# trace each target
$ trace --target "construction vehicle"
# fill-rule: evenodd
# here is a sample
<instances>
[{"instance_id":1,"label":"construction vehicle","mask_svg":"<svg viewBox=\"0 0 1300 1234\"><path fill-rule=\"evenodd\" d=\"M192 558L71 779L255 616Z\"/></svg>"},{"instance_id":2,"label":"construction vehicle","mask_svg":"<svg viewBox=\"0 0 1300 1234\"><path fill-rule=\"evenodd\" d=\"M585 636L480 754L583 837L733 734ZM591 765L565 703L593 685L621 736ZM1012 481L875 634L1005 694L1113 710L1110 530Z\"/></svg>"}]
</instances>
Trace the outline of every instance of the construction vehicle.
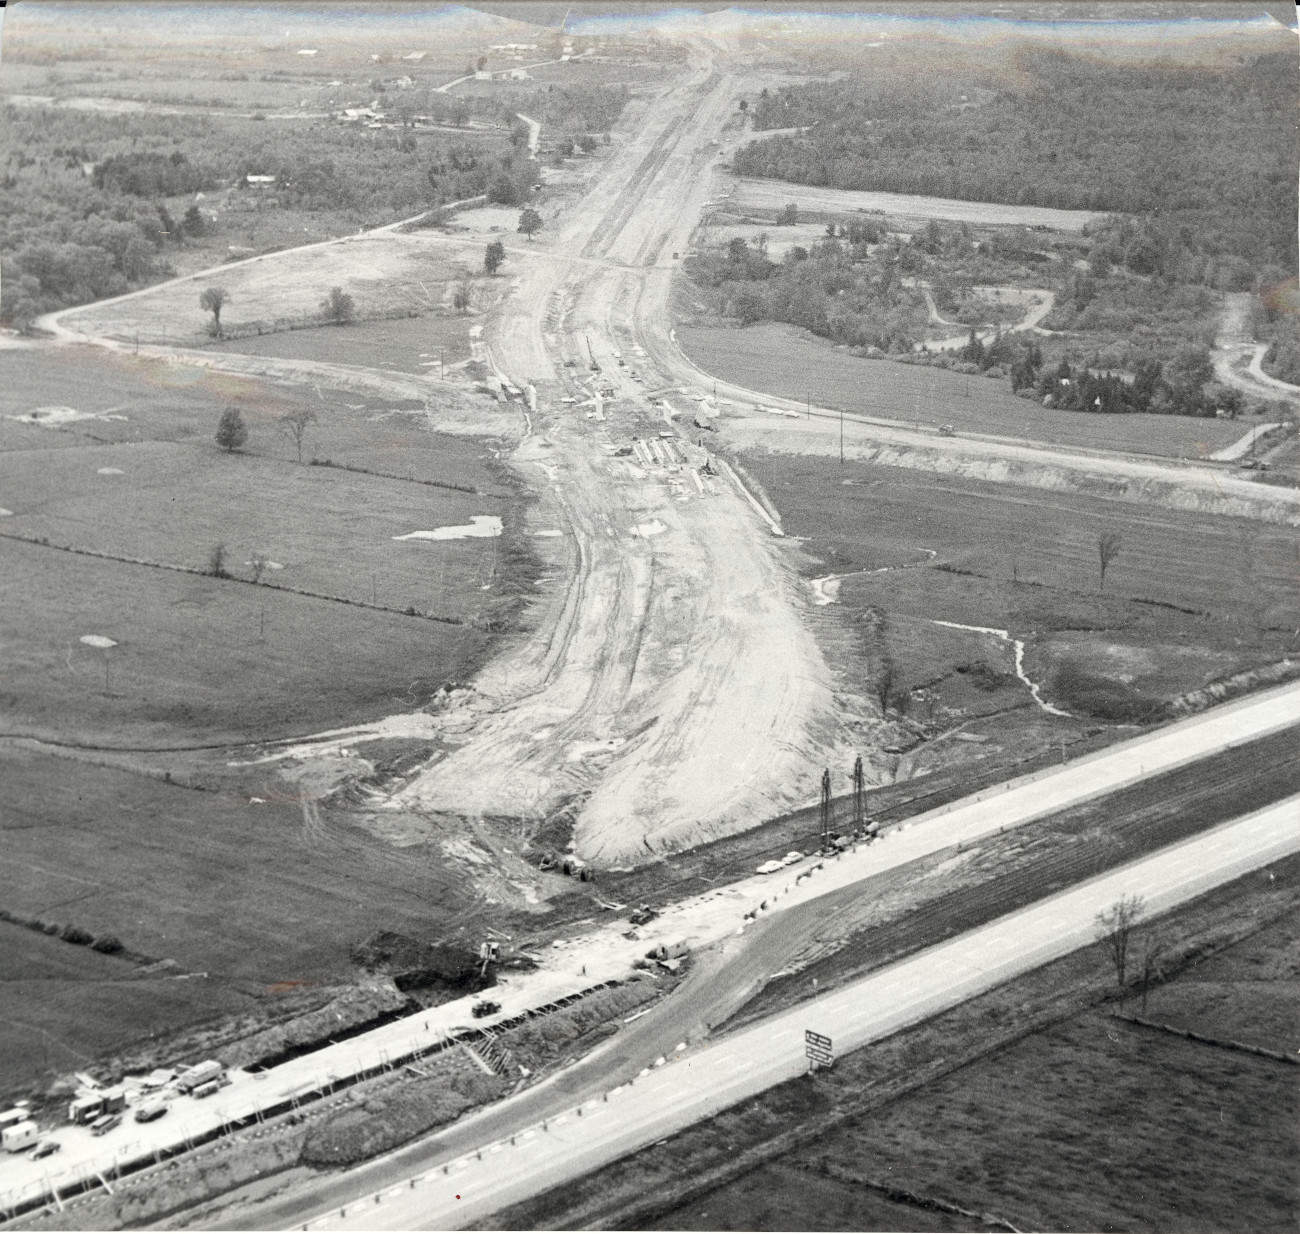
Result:
<instances>
[{"instance_id":1,"label":"construction vehicle","mask_svg":"<svg viewBox=\"0 0 1300 1234\"><path fill-rule=\"evenodd\" d=\"M956 436L954 426L950 424L940 425L938 431L940 436L951 437Z\"/></svg>"},{"instance_id":2,"label":"construction vehicle","mask_svg":"<svg viewBox=\"0 0 1300 1234\"><path fill-rule=\"evenodd\" d=\"M471 1013L474 1018L484 1018L501 1012L501 1004L493 1000L489 1000L485 999L478 1002L471 1008Z\"/></svg>"},{"instance_id":3,"label":"construction vehicle","mask_svg":"<svg viewBox=\"0 0 1300 1234\"><path fill-rule=\"evenodd\" d=\"M643 903L629 915L629 922L634 926L644 925L657 918L660 914L658 910L652 908L647 904Z\"/></svg>"},{"instance_id":4,"label":"construction vehicle","mask_svg":"<svg viewBox=\"0 0 1300 1234\"><path fill-rule=\"evenodd\" d=\"M135 1122L150 1122L162 1117L168 1112L168 1104L160 1098L154 1098L140 1104L135 1110L134 1115Z\"/></svg>"}]
</instances>

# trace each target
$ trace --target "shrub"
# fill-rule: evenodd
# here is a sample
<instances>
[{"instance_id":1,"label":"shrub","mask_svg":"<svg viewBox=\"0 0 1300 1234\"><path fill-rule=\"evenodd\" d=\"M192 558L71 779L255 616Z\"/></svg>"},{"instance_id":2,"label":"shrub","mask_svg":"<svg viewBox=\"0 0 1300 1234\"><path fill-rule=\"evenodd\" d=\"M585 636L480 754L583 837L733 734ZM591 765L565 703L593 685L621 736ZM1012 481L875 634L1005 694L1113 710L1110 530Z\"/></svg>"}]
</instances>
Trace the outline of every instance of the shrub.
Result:
<instances>
[{"instance_id":1,"label":"shrub","mask_svg":"<svg viewBox=\"0 0 1300 1234\"><path fill-rule=\"evenodd\" d=\"M89 945L93 940L93 936L87 931L74 925L65 925L59 934L63 940L76 945Z\"/></svg>"},{"instance_id":2,"label":"shrub","mask_svg":"<svg viewBox=\"0 0 1300 1234\"><path fill-rule=\"evenodd\" d=\"M111 935L104 935L96 938L91 944L93 950L106 954L117 954L123 950L124 946L120 939Z\"/></svg>"}]
</instances>

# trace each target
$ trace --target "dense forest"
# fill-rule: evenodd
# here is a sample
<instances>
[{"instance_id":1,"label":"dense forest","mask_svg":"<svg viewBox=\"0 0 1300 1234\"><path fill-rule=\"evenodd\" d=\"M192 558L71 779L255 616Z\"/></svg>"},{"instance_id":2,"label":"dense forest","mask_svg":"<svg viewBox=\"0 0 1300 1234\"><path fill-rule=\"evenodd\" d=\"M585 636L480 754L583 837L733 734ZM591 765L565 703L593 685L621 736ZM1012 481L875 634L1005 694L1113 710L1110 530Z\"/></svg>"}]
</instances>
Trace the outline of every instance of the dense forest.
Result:
<instances>
[{"instance_id":1,"label":"dense forest","mask_svg":"<svg viewBox=\"0 0 1300 1234\"><path fill-rule=\"evenodd\" d=\"M518 204L529 192L537 171L527 158L523 134L409 134L328 123L274 123L203 116L114 116L7 108L0 112L7 154L0 177L0 260L3 264L5 322L23 324L41 312L119 294L167 273L168 255L209 225L199 207L177 208L177 199L193 198L226 190L238 194L247 174L276 176L272 197L280 206L308 211L346 211L358 221L380 223L438 204L486 193L506 204Z\"/></svg>"},{"instance_id":2,"label":"dense forest","mask_svg":"<svg viewBox=\"0 0 1300 1234\"><path fill-rule=\"evenodd\" d=\"M910 245L881 245L882 233L871 220L850 220L845 226L843 239L829 236L810 248L792 246L780 263L768 258L765 236L752 246L737 236L724 247L707 247L688 260L687 271L697 285L711 290L720 311L747 324L767 319L801 326L821 336L856 347L893 351L909 350L923 335L927 312L922 292L905 284L906 270L920 268L908 261Z\"/></svg>"},{"instance_id":3,"label":"dense forest","mask_svg":"<svg viewBox=\"0 0 1300 1234\"><path fill-rule=\"evenodd\" d=\"M735 156L736 172L807 184L1160 217L1163 227L1188 233L1188 245L1208 260L1236 259L1235 286L1245 290L1253 274L1269 282L1294 270L1300 133L1295 123L1296 75L1294 54L1270 55L1224 70L1182 66L1119 67L1054 52L1021 52L1016 67L1030 84L1015 88L993 79L934 78L905 81L867 75L764 92L749 104L755 130L805 128L752 142Z\"/></svg>"}]
</instances>

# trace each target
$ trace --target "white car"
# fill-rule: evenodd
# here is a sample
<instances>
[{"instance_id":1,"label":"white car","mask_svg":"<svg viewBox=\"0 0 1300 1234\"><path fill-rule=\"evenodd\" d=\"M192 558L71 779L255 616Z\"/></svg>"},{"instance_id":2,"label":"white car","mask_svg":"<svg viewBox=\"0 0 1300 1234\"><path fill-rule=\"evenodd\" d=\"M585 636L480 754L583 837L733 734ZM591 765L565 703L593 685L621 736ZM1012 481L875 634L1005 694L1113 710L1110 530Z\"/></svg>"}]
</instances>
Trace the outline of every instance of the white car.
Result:
<instances>
[{"instance_id":1,"label":"white car","mask_svg":"<svg viewBox=\"0 0 1300 1234\"><path fill-rule=\"evenodd\" d=\"M771 860L757 867L757 873L766 875L780 871L783 867L784 863L780 861Z\"/></svg>"},{"instance_id":2,"label":"white car","mask_svg":"<svg viewBox=\"0 0 1300 1234\"><path fill-rule=\"evenodd\" d=\"M796 850L792 850L781 860L780 865L787 866L794 864L803 859L803 854Z\"/></svg>"}]
</instances>

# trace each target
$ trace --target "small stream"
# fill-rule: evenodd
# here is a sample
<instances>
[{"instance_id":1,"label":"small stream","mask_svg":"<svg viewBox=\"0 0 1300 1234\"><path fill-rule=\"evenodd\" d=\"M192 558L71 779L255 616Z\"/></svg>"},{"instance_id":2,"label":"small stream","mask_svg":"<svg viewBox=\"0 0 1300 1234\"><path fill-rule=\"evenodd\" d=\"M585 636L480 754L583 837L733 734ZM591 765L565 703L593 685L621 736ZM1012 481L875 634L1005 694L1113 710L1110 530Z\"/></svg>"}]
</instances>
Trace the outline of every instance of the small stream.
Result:
<instances>
[{"instance_id":1,"label":"small stream","mask_svg":"<svg viewBox=\"0 0 1300 1234\"><path fill-rule=\"evenodd\" d=\"M1008 631L996 628L980 627L932 619L932 624L954 629L993 635L1014 647L1014 662L1015 674L1029 689L1037 705L1049 714L1070 718L1071 713L1057 708L1046 702L1041 696L1041 687L1024 673L1023 662L1025 647L1023 640L1012 639Z\"/></svg>"}]
</instances>

